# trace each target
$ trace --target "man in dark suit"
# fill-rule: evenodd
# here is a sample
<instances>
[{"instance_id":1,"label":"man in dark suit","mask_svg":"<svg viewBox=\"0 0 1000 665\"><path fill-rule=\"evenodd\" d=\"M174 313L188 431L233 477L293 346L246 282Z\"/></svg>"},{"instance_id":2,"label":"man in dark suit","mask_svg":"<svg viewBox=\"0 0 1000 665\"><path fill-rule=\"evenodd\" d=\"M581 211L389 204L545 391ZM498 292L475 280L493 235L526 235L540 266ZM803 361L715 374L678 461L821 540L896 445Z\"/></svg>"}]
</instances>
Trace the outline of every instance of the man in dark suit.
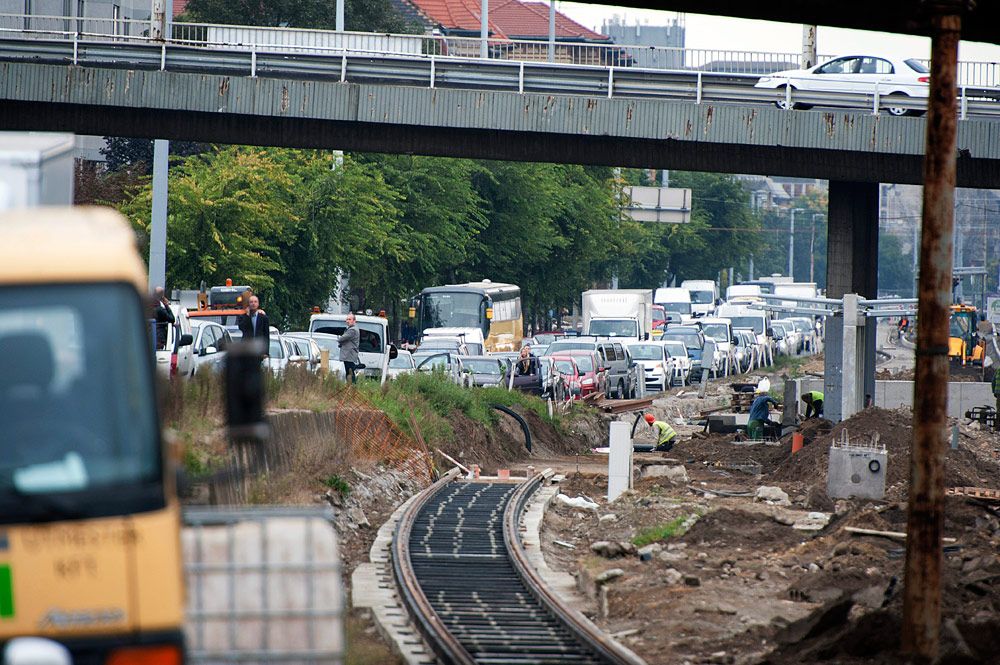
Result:
<instances>
[{"instance_id":1,"label":"man in dark suit","mask_svg":"<svg viewBox=\"0 0 1000 665\"><path fill-rule=\"evenodd\" d=\"M262 354L267 358L269 347L269 321L266 314L260 308L258 295L250 295L248 302L248 308L246 313L239 316L237 320L237 325L245 341L258 340L263 344Z\"/></svg>"},{"instance_id":2,"label":"man in dark suit","mask_svg":"<svg viewBox=\"0 0 1000 665\"><path fill-rule=\"evenodd\" d=\"M175 318L170 307L170 302L166 297L163 287L157 287L154 292L154 315L156 326L156 350L165 350L168 337L168 325L175 324Z\"/></svg>"}]
</instances>

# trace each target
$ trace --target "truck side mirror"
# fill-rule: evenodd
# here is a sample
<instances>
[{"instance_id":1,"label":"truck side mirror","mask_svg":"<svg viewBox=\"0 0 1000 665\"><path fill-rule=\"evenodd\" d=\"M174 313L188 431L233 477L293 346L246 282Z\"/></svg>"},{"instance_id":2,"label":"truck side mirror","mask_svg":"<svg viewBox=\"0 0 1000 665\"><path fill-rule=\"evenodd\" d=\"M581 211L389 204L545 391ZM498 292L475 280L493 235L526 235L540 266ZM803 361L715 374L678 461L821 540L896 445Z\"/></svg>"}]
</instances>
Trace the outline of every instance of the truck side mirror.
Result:
<instances>
[{"instance_id":1,"label":"truck side mirror","mask_svg":"<svg viewBox=\"0 0 1000 665\"><path fill-rule=\"evenodd\" d=\"M766 331L767 336L772 337L774 337L774 329L770 327L768 327Z\"/></svg>"},{"instance_id":2,"label":"truck side mirror","mask_svg":"<svg viewBox=\"0 0 1000 665\"><path fill-rule=\"evenodd\" d=\"M193 344L193 338L192 334L182 334L178 341L178 347L189 346Z\"/></svg>"},{"instance_id":3,"label":"truck side mirror","mask_svg":"<svg viewBox=\"0 0 1000 665\"><path fill-rule=\"evenodd\" d=\"M393 344L389 344L388 351L390 360L396 359L398 356L398 348Z\"/></svg>"},{"instance_id":4,"label":"truck side mirror","mask_svg":"<svg viewBox=\"0 0 1000 665\"><path fill-rule=\"evenodd\" d=\"M261 340L234 342L228 352L225 365L226 411L230 441L238 443L259 443L264 441L270 436L270 428L264 414L264 386L261 360L265 350Z\"/></svg>"}]
</instances>

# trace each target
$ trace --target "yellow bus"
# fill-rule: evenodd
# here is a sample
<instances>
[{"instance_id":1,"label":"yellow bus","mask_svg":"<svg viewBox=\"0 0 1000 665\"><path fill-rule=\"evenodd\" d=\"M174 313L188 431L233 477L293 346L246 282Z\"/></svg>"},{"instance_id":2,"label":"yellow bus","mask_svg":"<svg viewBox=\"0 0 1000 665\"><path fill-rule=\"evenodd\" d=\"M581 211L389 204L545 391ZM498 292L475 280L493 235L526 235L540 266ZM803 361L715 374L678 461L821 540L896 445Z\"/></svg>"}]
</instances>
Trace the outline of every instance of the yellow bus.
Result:
<instances>
[{"instance_id":1,"label":"yellow bus","mask_svg":"<svg viewBox=\"0 0 1000 665\"><path fill-rule=\"evenodd\" d=\"M484 281L424 288L411 304L410 317L416 319L416 331L421 336L427 328L476 329L481 332L487 351L519 351L523 333L523 320L520 288L516 285Z\"/></svg>"},{"instance_id":2,"label":"yellow bus","mask_svg":"<svg viewBox=\"0 0 1000 665\"><path fill-rule=\"evenodd\" d=\"M106 209L35 209L0 215L0 412L3 416L0 463L0 643L10 646L15 637L46 637L67 647L76 663L175 665L183 662L183 588L179 506L160 431L148 319L150 315L145 269L137 251L134 233L119 215Z\"/></svg>"}]
</instances>

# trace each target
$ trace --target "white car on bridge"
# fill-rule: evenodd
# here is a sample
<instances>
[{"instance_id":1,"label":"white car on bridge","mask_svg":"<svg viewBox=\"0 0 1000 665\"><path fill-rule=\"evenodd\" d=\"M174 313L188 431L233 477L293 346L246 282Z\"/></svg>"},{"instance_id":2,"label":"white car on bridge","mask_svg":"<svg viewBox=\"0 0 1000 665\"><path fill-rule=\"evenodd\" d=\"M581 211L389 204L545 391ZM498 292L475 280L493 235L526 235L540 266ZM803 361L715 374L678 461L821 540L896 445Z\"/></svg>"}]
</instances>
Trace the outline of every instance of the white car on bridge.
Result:
<instances>
[{"instance_id":1,"label":"white car on bridge","mask_svg":"<svg viewBox=\"0 0 1000 665\"><path fill-rule=\"evenodd\" d=\"M922 115L924 111L893 105L894 100L900 101L906 98L926 99L928 95L929 71L920 60L866 55L850 55L833 59L808 69L784 70L764 76L755 84L756 88L784 90L791 87L791 107L798 109L807 109L815 105L815 101L804 102L796 101L798 93L825 92L873 95L877 88L880 99L880 106L893 115ZM774 102L778 108L787 109L789 101L783 97ZM829 106L837 106L834 101Z\"/></svg>"}]
</instances>

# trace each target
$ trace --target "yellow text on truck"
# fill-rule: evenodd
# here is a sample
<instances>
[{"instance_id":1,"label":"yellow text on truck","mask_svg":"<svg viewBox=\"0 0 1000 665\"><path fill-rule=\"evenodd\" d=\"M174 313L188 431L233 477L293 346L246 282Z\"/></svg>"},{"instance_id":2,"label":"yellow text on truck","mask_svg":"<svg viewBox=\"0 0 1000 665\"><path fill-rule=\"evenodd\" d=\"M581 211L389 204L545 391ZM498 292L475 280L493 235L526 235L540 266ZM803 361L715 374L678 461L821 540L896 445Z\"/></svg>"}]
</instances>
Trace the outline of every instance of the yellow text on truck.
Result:
<instances>
[{"instance_id":1,"label":"yellow text on truck","mask_svg":"<svg viewBox=\"0 0 1000 665\"><path fill-rule=\"evenodd\" d=\"M120 216L109 210L78 208L24 211L0 215L0 413L4 414L0 463L0 643L22 636L45 637L67 646L76 663L172 665L183 662L183 593L178 504L161 437L155 392L144 265L137 252L134 233Z\"/></svg>"}]
</instances>

